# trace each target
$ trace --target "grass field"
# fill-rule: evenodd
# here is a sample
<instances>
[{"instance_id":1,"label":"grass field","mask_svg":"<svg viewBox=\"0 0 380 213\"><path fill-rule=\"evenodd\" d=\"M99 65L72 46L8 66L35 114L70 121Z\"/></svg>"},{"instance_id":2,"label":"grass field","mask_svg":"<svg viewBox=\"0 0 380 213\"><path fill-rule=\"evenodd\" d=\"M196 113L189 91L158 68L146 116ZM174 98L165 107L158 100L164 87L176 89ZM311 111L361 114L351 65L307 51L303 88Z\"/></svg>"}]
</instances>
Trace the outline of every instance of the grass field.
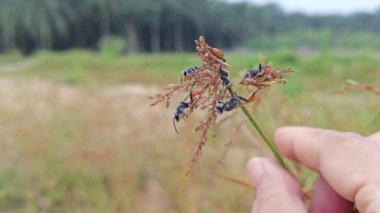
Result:
<instances>
[{"instance_id":1,"label":"grass field","mask_svg":"<svg viewBox=\"0 0 380 213\"><path fill-rule=\"evenodd\" d=\"M41 52L29 58L24 58L16 54L0 55L0 212L21 212L248 212L252 201L253 191L207 172L211 170L221 174L248 182L245 172L245 164L249 157L268 153L245 124L234 140L223 165L217 163L224 151L224 145L236 125L245 119L238 114L215 130L217 139L210 139L204 151L201 172L189 177L184 175L189 163L192 147L197 143L197 135L192 131L197 123L197 118L190 118L186 124L179 124L180 134L175 133L171 121L174 105L167 109L163 106L149 107L149 97L159 91L160 86L173 82L179 82L181 69L200 63L194 54L171 54L151 55L147 54L109 57L91 52L74 50L67 52ZM289 77L288 84L275 86L266 92L260 103L250 108L268 133L272 133L276 127L283 125L306 125L350 131L360 131L380 107L380 98L362 91L336 96L330 95L349 79L368 83L380 87L380 57L369 53L339 55L329 52L299 55L286 52L269 52L261 55L272 65L290 66L298 71ZM231 76L239 77L246 69L257 65L259 56L255 54L225 53L231 68ZM376 119L366 130L365 135L379 130L380 119Z\"/></svg>"}]
</instances>

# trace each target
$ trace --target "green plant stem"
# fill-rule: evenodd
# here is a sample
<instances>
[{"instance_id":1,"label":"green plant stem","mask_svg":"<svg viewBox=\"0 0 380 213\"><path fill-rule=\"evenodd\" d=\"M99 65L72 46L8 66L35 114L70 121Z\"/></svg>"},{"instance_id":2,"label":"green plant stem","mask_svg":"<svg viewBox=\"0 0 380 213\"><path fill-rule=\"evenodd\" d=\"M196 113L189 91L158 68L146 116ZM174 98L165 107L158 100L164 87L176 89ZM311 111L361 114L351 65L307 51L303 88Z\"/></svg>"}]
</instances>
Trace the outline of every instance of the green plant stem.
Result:
<instances>
[{"instance_id":1,"label":"green plant stem","mask_svg":"<svg viewBox=\"0 0 380 213\"><path fill-rule=\"evenodd\" d=\"M255 119L250 113L246 107L241 105L240 107L243 113L254 128L259 134L263 140L265 144L269 147L272 152L283 168L287 169L289 172L289 170L287 167L283 158L278 151L273 142L271 142L267 136L264 133L262 129L258 123ZM227 88L231 96L233 96L235 93L230 85Z\"/></svg>"},{"instance_id":2,"label":"green plant stem","mask_svg":"<svg viewBox=\"0 0 380 213\"><path fill-rule=\"evenodd\" d=\"M380 110L378 110L366 125L362 127L359 133L362 134L364 134L366 131L372 124L377 118L378 117L380 116Z\"/></svg>"},{"instance_id":3,"label":"green plant stem","mask_svg":"<svg viewBox=\"0 0 380 213\"><path fill-rule=\"evenodd\" d=\"M240 106L241 110L242 110L244 115L246 116L249 121L259 134L265 143L270 149L283 168L287 169L287 167L283 158L278 151L274 144L275 143L272 143L264 133L258 123L254 118L249 112L245 106Z\"/></svg>"}]
</instances>

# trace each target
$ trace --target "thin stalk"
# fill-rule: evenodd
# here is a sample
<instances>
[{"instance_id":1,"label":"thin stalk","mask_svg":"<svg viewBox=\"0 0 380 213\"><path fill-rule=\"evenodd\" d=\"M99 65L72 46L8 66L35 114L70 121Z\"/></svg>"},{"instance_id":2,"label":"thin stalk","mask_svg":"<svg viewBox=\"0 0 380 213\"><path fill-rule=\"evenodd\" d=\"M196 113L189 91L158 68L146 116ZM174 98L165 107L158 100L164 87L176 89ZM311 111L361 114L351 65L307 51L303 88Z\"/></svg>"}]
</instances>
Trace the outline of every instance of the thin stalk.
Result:
<instances>
[{"instance_id":1,"label":"thin stalk","mask_svg":"<svg viewBox=\"0 0 380 213\"><path fill-rule=\"evenodd\" d=\"M240 106L241 110L242 110L244 115L246 116L249 121L259 134L265 143L270 149L283 168L287 169L287 167L283 158L278 151L273 142L270 141L263 132L257 121L254 118L249 112L245 106Z\"/></svg>"},{"instance_id":2,"label":"thin stalk","mask_svg":"<svg viewBox=\"0 0 380 213\"><path fill-rule=\"evenodd\" d=\"M204 173L209 174L215 176L231 183L237 184L241 186L243 186L251 190L255 190L255 186L251 184L241 180L231 177L220 174L219 174L215 172L209 171L211 172L206 172Z\"/></svg>"},{"instance_id":3,"label":"thin stalk","mask_svg":"<svg viewBox=\"0 0 380 213\"><path fill-rule=\"evenodd\" d=\"M364 127L363 125L363 129L362 127L359 133L361 134L364 134L366 131L372 124L377 118L378 117L380 116L380 110L378 110L374 115Z\"/></svg>"},{"instance_id":4,"label":"thin stalk","mask_svg":"<svg viewBox=\"0 0 380 213\"><path fill-rule=\"evenodd\" d=\"M255 119L249 112L247 108L245 106L241 105L240 107L243 113L246 117L250 123L259 134L261 138L262 138L264 142L270 149L283 168L289 170L287 167L283 158L278 151L273 142L271 142L267 136L264 133L258 122ZM234 92L231 86L228 86L227 88L231 96L235 95L234 94Z\"/></svg>"}]
</instances>

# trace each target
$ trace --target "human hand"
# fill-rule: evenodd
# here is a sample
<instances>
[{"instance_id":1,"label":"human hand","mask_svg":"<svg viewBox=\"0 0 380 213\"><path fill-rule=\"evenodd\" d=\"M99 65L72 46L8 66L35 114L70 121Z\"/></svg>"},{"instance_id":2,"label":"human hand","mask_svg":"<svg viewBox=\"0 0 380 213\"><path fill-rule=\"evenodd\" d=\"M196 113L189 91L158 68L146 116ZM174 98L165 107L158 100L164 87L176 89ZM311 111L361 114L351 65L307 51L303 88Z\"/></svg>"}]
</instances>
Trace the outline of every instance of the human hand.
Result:
<instances>
[{"instance_id":1,"label":"human hand","mask_svg":"<svg viewBox=\"0 0 380 213\"><path fill-rule=\"evenodd\" d=\"M380 132L365 138L359 134L303 127L282 127L275 132L275 141L281 153L287 157L321 174L314 186L310 208L309 212L353 212L353 206L354 202L359 212L380 212ZM254 158L249 161L247 167L248 171L256 187L256 197L253 207L252 212L292 212L296 213L301 212L308 212L303 200L303 192L295 179L286 171L275 163L265 158Z\"/></svg>"}]
</instances>

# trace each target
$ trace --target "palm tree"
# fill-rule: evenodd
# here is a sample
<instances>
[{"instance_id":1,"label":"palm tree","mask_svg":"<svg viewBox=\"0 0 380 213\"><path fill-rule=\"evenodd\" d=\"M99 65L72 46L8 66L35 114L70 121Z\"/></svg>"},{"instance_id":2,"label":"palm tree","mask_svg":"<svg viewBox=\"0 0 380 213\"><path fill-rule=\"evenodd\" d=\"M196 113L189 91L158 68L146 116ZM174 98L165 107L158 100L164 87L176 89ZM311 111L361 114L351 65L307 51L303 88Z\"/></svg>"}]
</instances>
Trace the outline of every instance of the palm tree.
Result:
<instances>
[{"instance_id":1,"label":"palm tree","mask_svg":"<svg viewBox=\"0 0 380 213\"><path fill-rule=\"evenodd\" d=\"M43 49L50 49L55 35L62 36L68 31L69 23L75 19L76 15L75 11L71 6L70 1L52 0L3 0L1 6L2 22L5 27L6 34L10 37L15 38L19 36L25 36L37 42L39 47Z\"/></svg>"},{"instance_id":2,"label":"palm tree","mask_svg":"<svg viewBox=\"0 0 380 213\"><path fill-rule=\"evenodd\" d=\"M169 21L173 26L174 49L175 51L179 52L184 50L184 24L185 20L190 20L190 22L199 28L202 22L208 20L203 18L209 1L201 0L168 0L164 1L166 9L170 12L167 14Z\"/></svg>"},{"instance_id":3,"label":"palm tree","mask_svg":"<svg viewBox=\"0 0 380 213\"><path fill-rule=\"evenodd\" d=\"M148 10L149 10L147 14L149 14L148 16L150 28L150 40L152 52L160 52L161 50L161 44L160 46L161 38L160 34L161 24L161 14L163 9L163 5L162 2L155 0L150 0L147 5L148 5Z\"/></svg>"},{"instance_id":4,"label":"palm tree","mask_svg":"<svg viewBox=\"0 0 380 213\"><path fill-rule=\"evenodd\" d=\"M149 0L119 0L120 15L125 21L126 37L128 50L131 54L132 53L138 52L140 48L138 32L138 25L140 21L141 23L141 17L145 15L147 11L147 7L149 3Z\"/></svg>"},{"instance_id":5,"label":"palm tree","mask_svg":"<svg viewBox=\"0 0 380 213\"><path fill-rule=\"evenodd\" d=\"M109 36L111 29L111 21L114 17L117 12L119 12L119 4L118 0L83 0L83 4L81 5L81 9L83 13L93 17L99 16L100 22L99 20L100 28L100 36L101 38L105 38Z\"/></svg>"},{"instance_id":6,"label":"palm tree","mask_svg":"<svg viewBox=\"0 0 380 213\"><path fill-rule=\"evenodd\" d=\"M174 50L178 52L183 51L183 19L187 10L194 12L191 8L188 7L187 3L189 3L192 1L176 0L167 0L168 7L170 12L169 17L170 20L173 24L173 30L174 46Z\"/></svg>"}]
</instances>

